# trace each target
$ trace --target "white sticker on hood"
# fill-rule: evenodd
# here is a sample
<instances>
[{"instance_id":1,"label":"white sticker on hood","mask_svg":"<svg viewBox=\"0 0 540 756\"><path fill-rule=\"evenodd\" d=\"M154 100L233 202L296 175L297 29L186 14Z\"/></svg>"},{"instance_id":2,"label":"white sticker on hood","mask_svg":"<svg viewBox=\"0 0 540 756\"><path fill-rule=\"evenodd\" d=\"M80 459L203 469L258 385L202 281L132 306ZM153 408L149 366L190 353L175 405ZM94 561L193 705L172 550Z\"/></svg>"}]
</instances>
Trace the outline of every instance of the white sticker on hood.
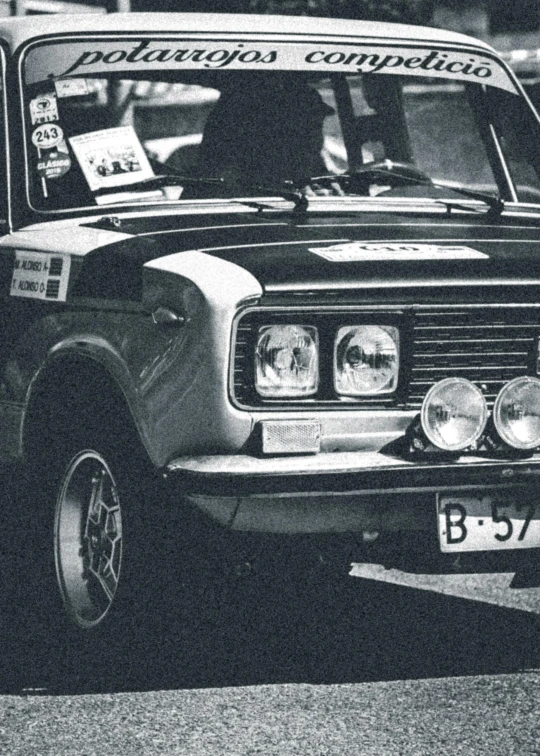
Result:
<instances>
[{"instance_id":1,"label":"white sticker on hood","mask_svg":"<svg viewBox=\"0 0 540 756\"><path fill-rule=\"evenodd\" d=\"M336 262L377 261L387 260L396 261L412 260L465 259L472 259L489 258L487 254L466 246L454 246L426 244L409 244L348 242L321 248L309 248L310 251L330 261Z\"/></svg>"}]
</instances>

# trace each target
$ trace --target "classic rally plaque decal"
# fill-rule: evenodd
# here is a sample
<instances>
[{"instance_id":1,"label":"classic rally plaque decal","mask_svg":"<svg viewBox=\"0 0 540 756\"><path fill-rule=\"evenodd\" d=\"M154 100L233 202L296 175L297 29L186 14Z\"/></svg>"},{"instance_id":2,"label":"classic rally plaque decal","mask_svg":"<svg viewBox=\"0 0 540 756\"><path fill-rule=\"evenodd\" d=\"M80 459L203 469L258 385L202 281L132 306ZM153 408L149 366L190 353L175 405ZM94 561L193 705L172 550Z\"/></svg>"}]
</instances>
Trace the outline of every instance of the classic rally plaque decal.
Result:
<instances>
[{"instance_id":1,"label":"classic rally plaque decal","mask_svg":"<svg viewBox=\"0 0 540 756\"><path fill-rule=\"evenodd\" d=\"M136 183L154 177L154 173L133 126L121 126L96 131L71 137L69 141L89 186L92 191Z\"/></svg>"},{"instance_id":2,"label":"classic rally plaque decal","mask_svg":"<svg viewBox=\"0 0 540 756\"><path fill-rule=\"evenodd\" d=\"M40 177L46 179L56 179L66 174L70 169L72 164L71 159L67 151L67 147L64 142L60 142L64 149L54 149L49 152L38 161L36 167L37 172Z\"/></svg>"}]
</instances>

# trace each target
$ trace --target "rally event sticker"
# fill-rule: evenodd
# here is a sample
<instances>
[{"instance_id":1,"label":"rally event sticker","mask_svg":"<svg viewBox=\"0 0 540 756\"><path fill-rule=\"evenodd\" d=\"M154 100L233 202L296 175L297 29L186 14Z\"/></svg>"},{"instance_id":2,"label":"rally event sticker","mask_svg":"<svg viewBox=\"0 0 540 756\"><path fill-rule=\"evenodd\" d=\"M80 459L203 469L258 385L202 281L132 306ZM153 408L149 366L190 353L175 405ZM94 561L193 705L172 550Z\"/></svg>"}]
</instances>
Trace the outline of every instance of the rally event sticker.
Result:
<instances>
[{"instance_id":1,"label":"rally event sticker","mask_svg":"<svg viewBox=\"0 0 540 756\"><path fill-rule=\"evenodd\" d=\"M320 248L309 248L309 251L333 262L382 261L386 260L395 261L454 259L474 259L489 258L487 254L466 246L423 244L410 244L346 242L328 247Z\"/></svg>"},{"instance_id":2,"label":"rally event sticker","mask_svg":"<svg viewBox=\"0 0 540 756\"><path fill-rule=\"evenodd\" d=\"M60 146L65 149L53 149L45 156L38 160L36 168L39 176L45 179L56 179L66 174L72 166L72 162L70 156L67 151L67 145L63 141Z\"/></svg>"},{"instance_id":3,"label":"rally event sticker","mask_svg":"<svg viewBox=\"0 0 540 756\"><path fill-rule=\"evenodd\" d=\"M56 96L51 94L52 95L44 95L30 101L29 105L32 124L34 125L58 120L58 109Z\"/></svg>"},{"instance_id":4,"label":"rally event sticker","mask_svg":"<svg viewBox=\"0 0 540 756\"><path fill-rule=\"evenodd\" d=\"M66 301L69 278L71 259L69 255L63 255L22 250L16 250L10 292L11 296L22 297L53 301Z\"/></svg>"},{"instance_id":5,"label":"rally event sticker","mask_svg":"<svg viewBox=\"0 0 540 756\"><path fill-rule=\"evenodd\" d=\"M83 78L76 78L72 79L61 79L54 82L56 93L58 98L62 98L87 95L89 91L87 80Z\"/></svg>"},{"instance_id":6,"label":"rally event sticker","mask_svg":"<svg viewBox=\"0 0 540 756\"><path fill-rule=\"evenodd\" d=\"M40 149L50 149L59 145L63 139L64 135L62 128L57 124L46 123L37 126L32 133L31 138L33 144Z\"/></svg>"}]
</instances>

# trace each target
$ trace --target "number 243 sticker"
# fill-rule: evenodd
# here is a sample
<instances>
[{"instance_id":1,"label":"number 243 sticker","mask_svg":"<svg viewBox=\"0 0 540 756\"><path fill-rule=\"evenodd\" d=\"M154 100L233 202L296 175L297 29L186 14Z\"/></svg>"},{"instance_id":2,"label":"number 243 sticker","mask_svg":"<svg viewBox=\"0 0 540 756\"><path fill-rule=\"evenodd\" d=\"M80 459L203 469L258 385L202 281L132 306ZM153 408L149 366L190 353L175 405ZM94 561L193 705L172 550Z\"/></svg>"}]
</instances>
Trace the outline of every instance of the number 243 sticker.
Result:
<instances>
[{"instance_id":1,"label":"number 243 sticker","mask_svg":"<svg viewBox=\"0 0 540 756\"><path fill-rule=\"evenodd\" d=\"M50 149L58 145L62 140L64 136L62 128L56 124L47 124L38 125L31 135L32 142L35 146L41 149Z\"/></svg>"}]
</instances>

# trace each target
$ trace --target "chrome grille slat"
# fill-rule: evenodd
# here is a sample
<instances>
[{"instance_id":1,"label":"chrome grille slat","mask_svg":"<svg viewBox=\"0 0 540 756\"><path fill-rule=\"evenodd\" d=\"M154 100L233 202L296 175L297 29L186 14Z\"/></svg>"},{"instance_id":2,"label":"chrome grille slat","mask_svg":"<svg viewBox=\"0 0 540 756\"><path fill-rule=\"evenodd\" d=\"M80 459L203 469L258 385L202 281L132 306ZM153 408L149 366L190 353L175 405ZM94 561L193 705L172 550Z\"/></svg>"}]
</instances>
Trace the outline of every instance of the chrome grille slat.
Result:
<instances>
[{"instance_id":1,"label":"chrome grille slat","mask_svg":"<svg viewBox=\"0 0 540 756\"><path fill-rule=\"evenodd\" d=\"M508 352L479 352L481 351L457 352L454 351L446 353L453 358L476 358L480 356L487 358L504 356L508 356ZM431 360L436 357L441 353L433 352L428 354L419 355L419 359L429 359ZM528 350L524 351L512 352L512 356L520 357L528 355Z\"/></svg>"},{"instance_id":2,"label":"chrome grille slat","mask_svg":"<svg viewBox=\"0 0 540 756\"><path fill-rule=\"evenodd\" d=\"M512 308L462 310L450 307L444 310L415 312L408 405L412 407L420 406L425 394L434 383L447 377L464 377L484 387L484 393L490 406L504 384L516 377L527 374L540 330L540 310Z\"/></svg>"}]
</instances>

